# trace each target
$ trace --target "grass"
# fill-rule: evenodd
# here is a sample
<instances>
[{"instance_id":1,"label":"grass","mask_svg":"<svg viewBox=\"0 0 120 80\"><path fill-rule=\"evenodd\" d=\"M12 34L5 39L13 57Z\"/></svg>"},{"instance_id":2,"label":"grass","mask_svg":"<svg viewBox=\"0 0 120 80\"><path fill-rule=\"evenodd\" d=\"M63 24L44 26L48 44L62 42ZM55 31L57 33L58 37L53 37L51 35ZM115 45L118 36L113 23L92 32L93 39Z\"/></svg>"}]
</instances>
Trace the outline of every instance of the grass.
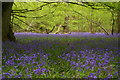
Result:
<instances>
[{"instance_id":1,"label":"grass","mask_svg":"<svg viewBox=\"0 0 120 80\"><path fill-rule=\"evenodd\" d=\"M118 37L116 36L112 36L98 35L94 34L94 35L89 34L85 35L75 35L77 34L71 35L73 34L65 35L46 35L27 33L20 33L14 35L16 36L18 42L14 43L15 42L3 42L3 47L2 62L3 78L118 78L118 51Z\"/></svg>"}]
</instances>

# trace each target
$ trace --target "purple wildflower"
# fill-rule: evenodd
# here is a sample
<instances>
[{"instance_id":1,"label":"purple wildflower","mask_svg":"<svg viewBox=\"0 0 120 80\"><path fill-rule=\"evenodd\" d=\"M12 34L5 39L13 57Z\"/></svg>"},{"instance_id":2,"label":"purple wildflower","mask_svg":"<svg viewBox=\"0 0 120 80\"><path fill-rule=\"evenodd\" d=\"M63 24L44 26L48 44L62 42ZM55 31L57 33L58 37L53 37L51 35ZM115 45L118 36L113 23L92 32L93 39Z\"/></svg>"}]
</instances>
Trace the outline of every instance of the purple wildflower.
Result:
<instances>
[{"instance_id":1,"label":"purple wildflower","mask_svg":"<svg viewBox=\"0 0 120 80\"><path fill-rule=\"evenodd\" d=\"M8 65L14 66L13 65L15 64L13 60L9 60L5 63Z\"/></svg>"},{"instance_id":2,"label":"purple wildflower","mask_svg":"<svg viewBox=\"0 0 120 80\"><path fill-rule=\"evenodd\" d=\"M13 78L21 78L22 76L23 75L18 75Z\"/></svg>"},{"instance_id":3,"label":"purple wildflower","mask_svg":"<svg viewBox=\"0 0 120 80\"><path fill-rule=\"evenodd\" d=\"M108 77L108 78L112 78L113 76L109 74Z\"/></svg>"},{"instance_id":4,"label":"purple wildflower","mask_svg":"<svg viewBox=\"0 0 120 80\"><path fill-rule=\"evenodd\" d=\"M45 73L43 72L48 72L48 70L44 68L37 68L39 69L35 69L34 71L36 75L43 75Z\"/></svg>"},{"instance_id":5,"label":"purple wildflower","mask_svg":"<svg viewBox=\"0 0 120 80\"><path fill-rule=\"evenodd\" d=\"M90 73L88 77L93 77L91 78L96 77L94 74L95 73Z\"/></svg>"}]
</instances>

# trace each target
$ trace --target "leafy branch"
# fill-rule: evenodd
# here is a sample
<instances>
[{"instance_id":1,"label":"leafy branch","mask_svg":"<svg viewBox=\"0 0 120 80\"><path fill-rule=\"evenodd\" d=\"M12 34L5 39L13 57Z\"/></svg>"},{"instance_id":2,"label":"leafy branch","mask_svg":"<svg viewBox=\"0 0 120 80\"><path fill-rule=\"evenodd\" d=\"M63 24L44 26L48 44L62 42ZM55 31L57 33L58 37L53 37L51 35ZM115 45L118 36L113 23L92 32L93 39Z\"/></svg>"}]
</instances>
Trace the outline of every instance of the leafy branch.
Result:
<instances>
[{"instance_id":1,"label":"leafy branch","mask_svg":"<svg viewBox=\"0 0 120 80\"><path fill-rule=\"evenodd\" d=\"M52 4L48 2L48 3L45 4L40 6L41 7L37 7L36 9L29 10L27 9L15 10L10 11L13 13L24 13L37 11L42 10L43 7L47 5Z\"/></svg>"},{"instance_id":2,"label":"leafy branch","mask_svg":"<svg viewBox=\"0 0 120 80\"><path fill-rule=\"evenodd\" d=\"M28 18L41 18L48 15L48 14L43 15L41 16L33 17L29 17L21 15L16 14L12 14L13 17L14 15L19 17ZM55 9L54 11L50 12L51 14L55 12L57 10Z\"/></svg>"},{"instance_id":3,"label":"leafy branch","mask_svg":"<svg viewBox=\"0 0 120 80\"><path fill-rule=\"evenodd\" d=\"M75 2L66 2L66 3L79 5L85 7L97 10L104 9L108 8L106 7L101 6L101 4L96 2L79 2L81 3Z\"/></svg>"},{"instance_id":4,"label":"leafy branch","mask_svg":"<svg viewBox=\"0 0 120 80\"><path fill-rule=\"evenodd\" d=\"M85 18L89 21L91 21L91 22L96 24L96 25L100 26L101 29L108 35L110 34L106 31L106 29L101 26L101 24L90 19L89 19L85 16L84 16L80 13L74 10L73 11L78 14L79 14Z\"/></svg>"}]
</instances>

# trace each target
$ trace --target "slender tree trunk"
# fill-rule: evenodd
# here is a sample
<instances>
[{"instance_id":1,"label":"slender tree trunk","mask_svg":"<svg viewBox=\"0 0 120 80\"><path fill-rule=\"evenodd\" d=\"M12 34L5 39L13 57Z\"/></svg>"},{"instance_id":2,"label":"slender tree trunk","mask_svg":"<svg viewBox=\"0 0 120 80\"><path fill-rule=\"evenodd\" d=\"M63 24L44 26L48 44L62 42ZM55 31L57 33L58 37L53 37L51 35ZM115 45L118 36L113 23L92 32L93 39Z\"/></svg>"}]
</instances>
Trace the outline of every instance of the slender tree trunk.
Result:
<instances>
[{"instance_id":1,"label":"slender tree trunk","mask_svg":"<svg viewBox=\"0 0 120 80\"><path fill-rule=\"evenodd\" d=\"M116 32L120 33L120 11L118 11L117 16L117 24L116 22L117 26L118 31Z\"/></svg>"},{"instance_id":2,"label":"slender tree trunk","mask_svg":"<svg viewBox=\"0 0 120 80\"><path fill-rule=\"evenodd\" d=\"M93 35L94 32L93 27L93 21L92 23L93 19L93 10L91 10L90 13L91 20L90 23L90 31Z\"/></svg>"},{"instance_id":3,"label":"slender tree trunk","mask_svg":"<svg viewBox=\"0 0 120 80\"><path fill-rule=\"evenodd\" d=\"M112 27L111 32L112 36L114 33L114 29L115 23L114 25L115 19L114 18L114 14L115 13L111 12L112 16Z\"/></svg>"},{"instance_id":4,"label":"slender tree trunk","mask_svg":"<svg viewBox=\"0 0 120 80\"><path fill-rule=\"evenodd\" d=\"M11 22L11 13L13 2L3 2L2 5L2 41L10 40L11 41L16 41L15 37L12 31L12 25L10 24Z\"/></svg>"},{"instance_id":5,"label":"slender tree trunk","mask_svg":"<svg viewBox=\"0 0 120 80\"><path fill-rule=\"evenodd\" d=\"M65 17L64 21L65 19L64 24L62 27L63 27L63 33L68 33L69 31L68 23L69 19L69 16Z\"/></svg>"}]
</instances>

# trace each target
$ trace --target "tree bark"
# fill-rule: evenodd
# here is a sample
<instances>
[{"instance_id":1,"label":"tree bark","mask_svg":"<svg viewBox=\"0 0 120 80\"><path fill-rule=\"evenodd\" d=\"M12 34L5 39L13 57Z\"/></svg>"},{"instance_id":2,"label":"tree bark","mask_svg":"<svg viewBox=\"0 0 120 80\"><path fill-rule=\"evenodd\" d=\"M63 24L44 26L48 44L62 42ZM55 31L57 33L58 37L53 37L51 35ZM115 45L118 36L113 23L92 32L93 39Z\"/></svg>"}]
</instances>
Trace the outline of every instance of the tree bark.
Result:
<instances>
[{"instance_id":1,"label":"tree bark","mask_svg":"<svg viewBox=\"0 0 120 80\"><path fill-rule=\"evenodd\" d=\"M2 41L8 41L6 40L12 41L16 41L16 39L12 31L11 17L11 13L13 2L2 2Z\"/></svg>"},{"instance_id":2,"label":"tree bark","mask_svg":"<svg viewBox=\"0 0 120 80\"><path fill-rule=\"evenodd\" d=\"M117 24L116 22L117 26L118 31L116 32L120 33L120 11L118 11L117 16Z\"/></svg>"},{"instance_id":3,"label":"tree bark","mask_svg":"<svg viewBox=\"0 0 120 80\"><path fill-rule=\"evenodd\" d=\"M113 36L114 32L115 22L114 15L114 14L111 10L112 18L112 26L111 33Z\"/></svg>"}]
</instances>

